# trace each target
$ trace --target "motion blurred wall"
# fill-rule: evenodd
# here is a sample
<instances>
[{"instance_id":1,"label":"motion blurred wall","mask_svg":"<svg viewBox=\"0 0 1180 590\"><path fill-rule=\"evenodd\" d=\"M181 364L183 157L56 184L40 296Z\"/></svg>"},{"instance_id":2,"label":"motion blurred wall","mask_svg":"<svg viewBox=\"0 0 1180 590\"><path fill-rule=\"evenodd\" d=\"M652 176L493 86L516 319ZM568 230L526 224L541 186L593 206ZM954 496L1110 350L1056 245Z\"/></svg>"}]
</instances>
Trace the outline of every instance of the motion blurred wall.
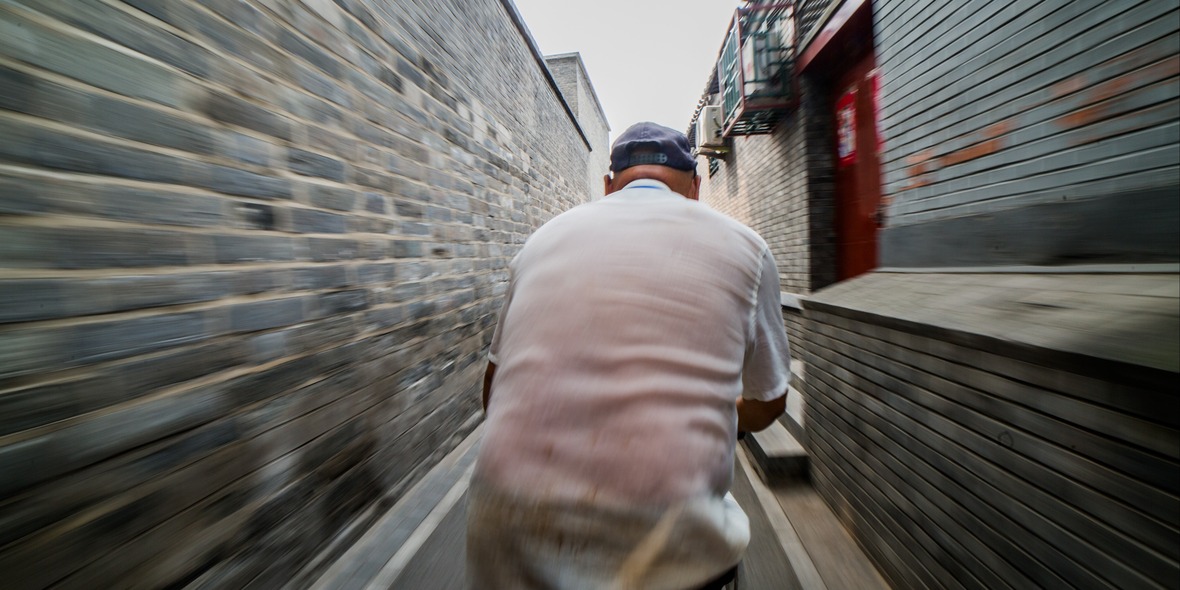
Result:
<instances>
[{"instance_id":1,"label":"motion blurred wall","mask_svg":"<svg viewBox=\"0 0 1180 590\"><path fill-rule=\"evenodd\" d=\"M702 201L751 225L768 240L781 270L784 312L797 362L795 384L806 410L791 415L809 453L811 481L895 588L1172 588L1180 575L1180 411L1175 396L1180 370L1180 14L1176 2L799 0L797 58L814 57L797 75L798 100L769 135L731 138L702 185ZM850 87L843 79L866 54L880 84L876 98L880 189L877 268L838 283L841 208L856 209L837 192L836 103Z\"/></svg>"},{"instance_id":2,"label":"motion blurred wall","mask_svg":"<svg viewBox=\"0 0 1180 590\"><path fill-rule=\"evenodd\" d=\"M224 588L304 579L320 565L313 557L342 532L393 501L474 427L483 356L510 256L535 226L586 197L588 143L516 22L511 4L490 0L415 2L384 0L75 0L21 0L0 4L0 565L4 587L160 587L197 581Z\"/></svg>"}]
</instances>

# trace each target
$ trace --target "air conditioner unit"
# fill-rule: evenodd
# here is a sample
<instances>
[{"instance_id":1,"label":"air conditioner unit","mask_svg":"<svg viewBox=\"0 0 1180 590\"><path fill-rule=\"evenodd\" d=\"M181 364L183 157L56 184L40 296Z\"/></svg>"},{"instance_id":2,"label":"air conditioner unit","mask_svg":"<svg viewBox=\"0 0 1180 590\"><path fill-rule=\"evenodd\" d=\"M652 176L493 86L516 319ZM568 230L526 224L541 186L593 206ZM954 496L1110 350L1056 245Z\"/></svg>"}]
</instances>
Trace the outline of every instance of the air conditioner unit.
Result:
<instances>
[{"instance_id":1,"label":"air conditioner unit","mask_svg":"<svg viewBox=\"0 0 1180 590\"><path fill-rule=\"evenodd\" d=\"M698 116L696 134L697 148L724 148L723 126L721 106L704 106Z\"/></svg>"}]
</instances>

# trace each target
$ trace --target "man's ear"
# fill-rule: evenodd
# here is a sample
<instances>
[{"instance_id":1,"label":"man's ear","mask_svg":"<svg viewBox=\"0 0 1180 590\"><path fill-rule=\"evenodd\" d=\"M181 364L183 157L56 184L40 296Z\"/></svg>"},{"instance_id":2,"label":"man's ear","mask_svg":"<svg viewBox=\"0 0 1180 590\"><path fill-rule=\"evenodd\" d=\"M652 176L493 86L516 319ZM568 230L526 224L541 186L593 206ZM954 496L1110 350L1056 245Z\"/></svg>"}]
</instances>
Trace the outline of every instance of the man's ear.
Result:
<instances>
[{"instance_id":1,"label":"man's ear","mask_svg":"<svg viewBox=\"0 0 1180 590\"><path fill-rule=\"evenodd\" d=\"M603 176L604 182L604 195L608 195L616 191L614 189L612 186L612 178L609 173Z\"/></svg>"},{"instance_id":2,"label":"man's ear","mask_svg":"<svg viewBox=\"0 0 1180 590\"><path fill-rule=\"evenodd\" d=\"M688 198L695 201L699 200L699 189L702 181L702 177L695 173L692 182L691 194Z\"/></svg>"}]
</instances>

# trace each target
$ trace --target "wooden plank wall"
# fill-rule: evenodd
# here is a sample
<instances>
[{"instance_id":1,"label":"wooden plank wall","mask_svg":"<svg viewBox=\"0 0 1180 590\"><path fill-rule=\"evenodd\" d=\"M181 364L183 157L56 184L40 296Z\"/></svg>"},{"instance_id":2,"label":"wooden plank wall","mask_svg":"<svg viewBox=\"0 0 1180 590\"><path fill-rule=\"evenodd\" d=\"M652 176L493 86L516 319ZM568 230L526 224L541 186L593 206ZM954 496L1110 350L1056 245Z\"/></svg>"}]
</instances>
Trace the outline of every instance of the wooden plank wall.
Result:
<instances>
[{"instance_id":1,"label":"wooden plank wall","mask_svg":"<svg viewBox=\"0 0 1180 590\"><path fill-rule=\"evenodd\" d=\"M1084 376L1067 368L1040 366L975 346L966 346L809 307L804 316L809 342L805 349L808 441L813 482L896 588L1172 588L1180 578L1177 556L1180 551L1180 460L1180 419L1171 393L1154 386Z\"/></svg>"},{"instance_id":2,"label":"wooden plank wall","mask_svg":"<svg viewBox=\"0 0 1180 590\"><path fill-rule=\"evenodd\" d=\"M1069 220L1079 215L1078 210L1030 209L1034 205L1064 205L1118 195L1103 206L1117 211L1121 203L1149 198L1162 187L1174 193L1180 182L1180 9L1173 0L1057 2L1020 0L1012 2L968 2L964 0L875 1L875 42L880 76L883 194L889 205L883 244L883 266L959 266L988 264L989 252L1000 250L1003 255L989 264L1059 264L1081 257L1118 263L1143 261L1141 249L1162 250L1174 261L1176 236L1163 226L1150 233L1123 222L1114 229L1123 231L1112 238L1110 227L1076 228ZM1013 221L989 218L998 211L1025 210L1038 222L1025 229L1053 235L1020 248L1003 248L1008 239L1001 231ZM959 243L965 217L981 222L970 230L975 239ZM1114 253L1072 251L1087 245L1102 248L1102 243L1121 247ZM1144 247L1123 251L1142 240Z\"/></svg>"}]
</instances>

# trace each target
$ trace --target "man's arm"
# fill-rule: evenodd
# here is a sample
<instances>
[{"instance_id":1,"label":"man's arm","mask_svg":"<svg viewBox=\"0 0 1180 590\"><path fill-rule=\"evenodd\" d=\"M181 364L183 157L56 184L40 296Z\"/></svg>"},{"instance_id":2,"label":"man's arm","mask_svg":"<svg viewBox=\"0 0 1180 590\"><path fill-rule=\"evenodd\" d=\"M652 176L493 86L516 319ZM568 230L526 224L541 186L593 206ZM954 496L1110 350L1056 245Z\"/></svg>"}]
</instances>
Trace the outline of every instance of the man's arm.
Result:
<instances>
[{"instance_id":1,"label":"man's arm","mask_svg":"<svg viewBox=\"0 0 1180 590\"><path fill-rule=\"evenodd\" d=\"M786 396L785 391L783 396L767 401L758 401L739 397L737 401L738 427L739 432L753 432L760 431L770 426L785 410Z\"/></svg>"},{"instance_id":2,"label":"man's arm","mask_svg":"<svg viewBox=\"0 0 1180 590\"><path fill-rule=\"evenodd\" d=\"M507 315L508 309L513 297L516 258L509 266L509 282L493 333L487 354L488 362L485 372L482 390L482 404L486 415L490 399L493 380L497 366L503 323Z\"/></svg>"},{"instance_id":3,"label":"man's arm","mask_svg":"<svg viewBox=\"0 0 1180 590\"><path fill-rule=\"evenodd\" d=\"M484 376L482 394L482 400L483 408L486 413L491 393L491 388L496 368L495 363L489 361Z\"/></svg>"},{"instance_id":4,"label":"man's arm","mask_svg":"<svg viewBox=\"0 0 1180 590\"><path fill-rule=\"evenodd\" d=\"M788 338L784 327L779 290L780 283L776 265L769 250L765 249L763 253L761 275L759 280L755 310L743 368L743 395L737 400L738 426L740 431L751 432L765 429L784 413L790 375Z\"/></svg>"}]
</instances>

